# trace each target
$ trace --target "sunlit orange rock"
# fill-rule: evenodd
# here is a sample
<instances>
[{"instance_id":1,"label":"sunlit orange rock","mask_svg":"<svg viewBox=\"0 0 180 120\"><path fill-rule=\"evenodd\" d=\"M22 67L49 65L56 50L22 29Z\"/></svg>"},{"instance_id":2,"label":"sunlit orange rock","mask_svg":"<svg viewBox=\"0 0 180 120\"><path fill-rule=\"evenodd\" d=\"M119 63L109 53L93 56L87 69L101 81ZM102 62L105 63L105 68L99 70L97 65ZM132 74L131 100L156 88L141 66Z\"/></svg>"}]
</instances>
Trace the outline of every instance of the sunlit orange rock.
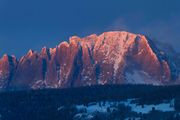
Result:
<instances>
[{"instance_id":1,"label":"sunlit orange rock","mask_svg":"<svg viewBox=\"0 0 180 120\"><path fill-rule=\"evenodd\" d=\"M56 88L62 88L83 86L111 84L148 84L161 85L170 83L172 84L174 74L172 74L174 69L168 60L165 54L160 54L163 52L156 48L153 42L143 35L125 32L114 31L116 32L106 32L98 36L94 34L86 37L82 38L75 36L71 37L68 42L63 42L54 48L42 48L41 52L39 53L31 50L17 62L17 61L14 57L5 55L0 61L0 84L1 88L18 89L25 89Z\"/></svg>"}]
</instances>

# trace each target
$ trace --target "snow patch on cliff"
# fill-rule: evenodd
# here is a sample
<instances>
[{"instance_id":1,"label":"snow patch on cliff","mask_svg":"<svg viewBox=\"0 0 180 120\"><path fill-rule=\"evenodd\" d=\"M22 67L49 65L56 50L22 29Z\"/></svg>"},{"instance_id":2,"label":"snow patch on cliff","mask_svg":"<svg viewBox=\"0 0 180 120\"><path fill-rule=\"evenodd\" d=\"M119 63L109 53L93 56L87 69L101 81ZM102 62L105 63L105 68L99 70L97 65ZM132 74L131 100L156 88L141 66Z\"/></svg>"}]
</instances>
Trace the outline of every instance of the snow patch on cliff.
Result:
<instances>
[{"instance_id":1,"label":"snow patch on cliff","mask_svg":"<svg viewBox=\"0 0 180 120\"><path fill-rule=\"evenodd\" d=\"M0 79L2 76L2 70L0 70Z\"/></svg>"},{"instance_id":2,"label":"snow patch on cliff","mask_svg":"<svg viewBox=\"0 0 180 120\"><path fill-rule=\"evenodd\" d=\"M139 71L135 70L134 71L130 73L128 72L125 73L125 79L126 79L128 84L147 84L160 85L160 80L159 82L153 78L149 75L147 75L149 74L143 71Z\"/></svg>"}]
</instances>

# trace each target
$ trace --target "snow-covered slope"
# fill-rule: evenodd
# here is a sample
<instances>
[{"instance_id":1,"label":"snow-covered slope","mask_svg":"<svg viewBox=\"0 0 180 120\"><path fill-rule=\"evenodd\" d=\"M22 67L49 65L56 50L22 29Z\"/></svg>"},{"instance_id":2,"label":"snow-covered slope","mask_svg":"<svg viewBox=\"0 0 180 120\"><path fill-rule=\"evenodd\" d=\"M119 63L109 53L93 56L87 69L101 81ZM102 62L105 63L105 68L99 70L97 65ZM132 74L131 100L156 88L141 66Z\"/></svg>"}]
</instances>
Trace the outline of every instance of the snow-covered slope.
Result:
<instances>
[{"instance_id":1,"label":"snow-covered slope","mask_svg":"<svg viewBox=\"0 0 180 120\"><path fill-rule=\"evenodd\" d=\"M135 118L138 120L142 119L142 114L143 116L147 116L150 118L154 115L151 115L153 112L157 114L166 114L170 113L174 114L172 118L176 119L176 113L179 114L175 109L174 99L165 102L161 102L157 104L143 104L139 105L137 101L137 99L127 99L123 101L102 101L86 104L88 105L75 105L75 107L77 110L77 112L73 117L74 120L91 120L96 119L97 116L103 116L102 119L110 118L114 120L113 118L123 118L126 120L132 119L134 120ZM66 108L65 106L62 106L58 107L57 111L64 111L62 110ZM156 118L158 118L158 116L153 116ZM118 113L117 117L116 114L116 113Z\"/></svg>"},{"instance_id":2,"label":"snow-covered slope","mask_svg":"<svg viewBox=\"0 0 180 120\"><path fill-rule=\"evenodd\" d=\"M160 111L166 112L171 111L175 111L174 104L174 99L171 100L171 101L158 104L149 104L139 105L138 103L132 102L136 99L128 99L124 101L114 102L104 102L100 101L102 102L89 103L87 106L83 105L76 105L76 108L80 111L86 110L84 111L88 113L101 112L108 112L107 110L109 107L110 111L112 111L117 109L118 105L122 105L130 107L133 112L146 114L152 111L152 109L154 109ZM59 110L63 107L62 106L57 109Z\"/></svg>"},{"instance_id":3,"label":"snow-covered slope","mask_svg":"<svg viewBox=\"0 0 180 120\"><path fill-rule=\"evenodd\" d=\"M27 54L17 61L14 57L8 56L12 60L3 58L0 61L0 69L1 73L0 78L1 88L20 89L27 89L34 88L32 89L43 88L58 88L84 86L102 84L100 85L109 84L151 84L158 85L179 83L175 80L177 80L179 73L177 65L179 59L173 62L176 58L172 57L172 55L164 54L164 51L157 47L156 48L156 43L154 43L144 35L136 34L131 33L123 31L116 31L112 32L105 32L98 36L94 34L83 38L80 38L76 36L71 37L68 42L63 42L59 44L56 48L43 48L40 53L30 50Z\"/></svg>"}]
</instances>

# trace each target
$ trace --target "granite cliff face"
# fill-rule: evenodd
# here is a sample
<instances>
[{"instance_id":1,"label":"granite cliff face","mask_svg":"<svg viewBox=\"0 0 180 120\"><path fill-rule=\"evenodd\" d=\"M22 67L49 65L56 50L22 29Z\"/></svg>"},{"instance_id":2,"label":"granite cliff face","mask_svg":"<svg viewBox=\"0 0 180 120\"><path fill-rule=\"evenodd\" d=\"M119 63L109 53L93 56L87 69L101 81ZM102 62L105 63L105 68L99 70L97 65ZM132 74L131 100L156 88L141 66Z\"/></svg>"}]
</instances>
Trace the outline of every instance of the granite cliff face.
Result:
<instances>
[{"instance_id":1,"label":"granite cliff face","mask_svg":"<svg viewBox=\"0 0 180 120\"><path fill-rule=\"evenodd\" d=\"M171 59L170 61L170 57L157 47L153 42L143 35L129 33L127 32L106 32L98 36L94 34L84 38L80 38L76 36L70 38L69 42L63 42L59 44L56 48L43 48L40 53L35 52L31 50L24 56L19 60L12 56L5 55L1 58L0 63L0 85L1 89L25 89L52 88L62 88L84 86L102 84L100 85L109 84L150 84L159 85L170 84L174 84L178 83L179 70L175 63ZM178 56L176 60L179 60Z\"/></svg>"}]
</instances>

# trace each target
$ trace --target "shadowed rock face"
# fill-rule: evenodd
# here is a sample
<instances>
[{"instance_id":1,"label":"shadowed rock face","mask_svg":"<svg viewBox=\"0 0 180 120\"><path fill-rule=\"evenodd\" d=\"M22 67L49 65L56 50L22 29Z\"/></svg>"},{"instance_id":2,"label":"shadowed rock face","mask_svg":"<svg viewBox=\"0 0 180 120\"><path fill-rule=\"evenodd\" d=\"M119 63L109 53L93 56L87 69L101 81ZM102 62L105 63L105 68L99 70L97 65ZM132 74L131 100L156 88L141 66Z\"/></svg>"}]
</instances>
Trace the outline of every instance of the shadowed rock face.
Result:
<instances>
[{"instance_id":1,"label":"shadowed rock face","mask_svg":"<svg viewBox=\"0 0 180 120\"><path fill-rule=\"evenodd\" d=\"M6 89L10 82L11 81L16 69L17 65L17 61L15 57L13 56L4 55L0 60L0 89Z\"/></svg>"},{"instance_id":2,"label":"shadowed rock face","mask_svg":"<svg viewBox=\"0 0 180 120\"><path fill-rule=\"evenodd\" d=\"M69 43L65 42L60 43L56 48L43 48L40 53L35 52L31 50L24 56L18 61L13 57L5 55L0 61L0 88L19 89L27 89L34 88L32 89L45 88L57 88L74 87L91 85L102 84L102 85L107 84L154 84L158 85L165 84L171 84L176 82L172 79L179 75L174 73L175 67L171 66L171 62L167 60L167 55L162 54L162 52L153 45L152 41L148 40L145 36L126 32L106 32L98 36L94 34L86 37L85 38L81 38L74 36L70 38Z\"/></svg>"}]
</instances>

